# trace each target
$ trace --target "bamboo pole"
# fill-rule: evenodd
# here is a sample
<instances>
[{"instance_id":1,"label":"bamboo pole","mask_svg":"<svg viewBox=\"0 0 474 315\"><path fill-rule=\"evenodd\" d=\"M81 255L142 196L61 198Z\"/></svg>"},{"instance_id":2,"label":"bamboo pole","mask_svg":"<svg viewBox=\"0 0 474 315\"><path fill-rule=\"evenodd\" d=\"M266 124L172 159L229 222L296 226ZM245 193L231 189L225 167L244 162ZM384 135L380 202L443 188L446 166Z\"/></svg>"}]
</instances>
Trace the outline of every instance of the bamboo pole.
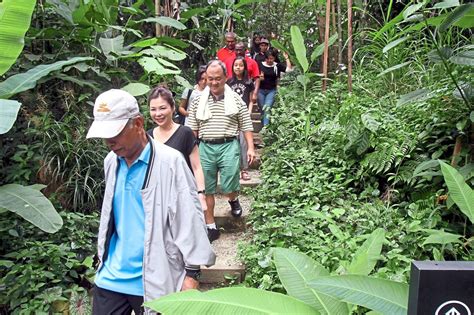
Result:
<instances>
[{"instance_id":1,"label":"bamboo pole","mask_svg":"<svg viewBox=\"0 0 474 315\"><path fill-rule=\"evenodd\" d=\"M160 4L160 0L155 0L155 17L159 17L161 14ZM160 37L161 35L161 25L158 23L157 22L155 27L156 31L156 37Z\"/></svg>"},{"instance_id":2,"label":"bamboo pole","mask_svg":"<svg viewBox=\"0 0 474 315\"><path fill-rule=\"evenodd\" d=\"M353 33L352 26L352 0L348 0L348 52L348 89L351 94L352 91L352 37Z\"/></svg>"},{"instance_id":3,"label":"bamboo pole","mask_svg":"<svg viewBox=\"0 0 474 315\"><path fill-rule=\"evenodd\" d=\"M322 92L325 92L327 88L328 66L329 52L329 38L331 11L331 0L327 0L326 3L325 29L325 41L323 59L323 75Z\"/></svg>"}]
</instances>

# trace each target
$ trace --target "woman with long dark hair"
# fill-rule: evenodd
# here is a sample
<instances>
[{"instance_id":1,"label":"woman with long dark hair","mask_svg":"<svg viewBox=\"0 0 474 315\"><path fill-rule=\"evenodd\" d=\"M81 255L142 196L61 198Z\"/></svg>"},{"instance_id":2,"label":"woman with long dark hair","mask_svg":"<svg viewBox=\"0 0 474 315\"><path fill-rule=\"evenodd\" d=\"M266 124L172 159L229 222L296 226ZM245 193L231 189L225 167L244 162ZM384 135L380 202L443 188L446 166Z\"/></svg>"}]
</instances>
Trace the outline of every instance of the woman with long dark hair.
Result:
<instances>
[{"instance_id":1,"label":"woman with long dark hair","mask_svg":"<svg viewBox=\"0 0 474 315\"><path fill-rule=\"evenodd\" d=\"M253 104L250 99L251 94L255 88L254 82L250 79L249 80L247 64L245 58L241 56L237 56L233 63L232 68L232 77L226 83L238 94L239 94L247 106L250 114L253 108ZM248 172L249 165L247 159L247 151L248 147L243 135L241 131L239 136L241 149L240 161L241 171L241 175L240 177L244 180L251 180Z\"/></svg>"}]
</instances>

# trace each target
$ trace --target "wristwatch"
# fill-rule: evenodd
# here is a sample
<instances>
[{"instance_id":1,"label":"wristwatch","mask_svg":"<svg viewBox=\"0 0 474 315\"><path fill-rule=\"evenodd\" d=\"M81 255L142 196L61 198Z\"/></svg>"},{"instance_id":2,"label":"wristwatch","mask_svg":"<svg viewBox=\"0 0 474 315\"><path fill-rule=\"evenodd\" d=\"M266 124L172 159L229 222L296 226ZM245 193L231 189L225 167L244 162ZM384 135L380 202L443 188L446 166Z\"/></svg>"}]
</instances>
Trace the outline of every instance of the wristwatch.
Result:
<instances>
[{"instance_id":1,"label":"wristwatch","mask_svg":"<svg viewBox=\"0 0 474 315\"><path fill-rule=\"evenodd\" d=\"M197 281L201 278L201 270L196 270L186 269L186 276L189 277L190 277Z\"/></svg>"}]
</instances>

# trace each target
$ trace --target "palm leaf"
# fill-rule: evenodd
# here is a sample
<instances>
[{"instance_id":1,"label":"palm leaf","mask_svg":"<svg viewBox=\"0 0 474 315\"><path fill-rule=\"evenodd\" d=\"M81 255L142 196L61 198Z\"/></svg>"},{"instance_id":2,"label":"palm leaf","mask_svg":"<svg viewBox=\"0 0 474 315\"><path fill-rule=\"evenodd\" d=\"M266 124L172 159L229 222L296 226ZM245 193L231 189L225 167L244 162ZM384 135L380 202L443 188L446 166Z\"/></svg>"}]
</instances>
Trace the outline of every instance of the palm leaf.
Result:
<instances>
[{"instance_id":1,"label":"palm leaf","mask_svg":"<svg viewBox=\"0 0 474 315\"><path fill-rule=\"evenodd\" d=\"M19 215L44 231L50 233L54 233L60 229L63 223L62 219L56 211L52 204L39 190L32 188L16 184L7 184L9 185L0 186L0 208L5 208Z\"/></svg>"},{"instance_id":2,"label":"palm leaf","mask_svg":"<svg viewBox=\"0 0 474 315\"><path fill-rule=\"evenodd\" d=\"M18 112L22 104L14 100L10 100L0 99L0 134L3 134L9 131L12 127L17 117Z\"/></svg>"},{"instance_id":3,"label":"palm leaf","mask_svg":"<svg viewBox=\"0 0 474 315\"><path fill-rule=\"evenodd\" d=\"M454 7L456 7L460 5L459 0L446 0L435 4L432 8L433 9L444 9Z\"/></svg>"},{"instance_id":4,"label":"palm leaf","mask_svg":"<svg viewBox=\"0 0 474 315\"><path fill-rule=\"evenodd\" d=\"M308 61L306 57L306 47L300 30L298 26L294 25L292 25L290 29L291 35L291 41L299 64L304 72L307 72L309 66Z\"/></svg>"},{"instance_id":5,"label":"palm leaf","mask_svg":"<svg viewBox=\"0 0 474 315\"><path fill-rule=\"evenodd\" d=\"M176 20L169 17L161 16L159 17L154 17L143 19L139 21L135 22L138 23L146 22L153 23L157 23L163 26L167 26L175 28L179 30L185 30L187 27L182 23Z\"/></svg>"},{"instance_id":6,"label":"palm leaf","mask_svg":"<svg viewBox=\"0 0 474 315\"><path fill-rule=\"evenodd\" d=\"M13 65L23 49L24 43L24 37L30 26L32 14L36 4L36 0L4 0L0 2L0 76L2 75Z\"/></svg>"},{"instance_id":7,"label":"palm leaf","mask_svg":"<svg viewBox=\"0 0 474 315\"><path fill-rule=\"evenodd\" d=\"M382 228L378 228L370 234L366 241L362 245L356 252L352 261L348 268L348 272L351 274L368 275L372 271L375 266L377 262L381 257L381 251L383 243L385 239L385 232Z\"/></svg>"},{"instance_id":8,"label":"palm leaf","mask_svg":"<svg viewBox=\"0 0 474 315\"><path fill-rule=\"evenodd\" d=\"M397 106L401 106L410 103L418 101L426 100L428 98L430 91L426 89L418 89L416 90L411 92L403 95L399 98L397 102Z\"/></svg>"},{"instance_id":9,"label":"palm leaf","mask_svg":"<svg viewBox=\"0 0 474 315\"><path fill-rule=\"evenodd\" d=\"M383 314L392 315L406 315L407 311L408 297L408 285L398 282L359 275L339 275L341 276L320 277L309 282L308 285L317 291L337 298L345 302L358 305L363 306Z\"/></svg>"},{"instance_id":10,"label":"palm leaf","mask_svg":"<svg viewBox=\"0 0 474 315\"><path fill-rule=\"evenodd\" d=\"M8 98L16 94L27 90L35 87L38 80L46 76L52 72L60 69L64 66L93 59L92 57L75 57L68 60L63 61L59 61L52 64L40 65L33 68L24 73L14 75L2 82L0 82L0 98Z\"/></svg>"},{"instance_id":11,"label":"palm leaf","mask_svg":"<svg viewBox=\"0 0 474 315\"><path fill-rule=\"evenodd\" d=\"M402 63L401 63L386 69L377 75L377 77L379 77L396 70L401 68L411 63L411 61L406 62Z\"/></svg>"},{"instance_id":12,"label":"palm leaf","mask_svg":"<svg viewBox=\"0 0 474 315\"><path fill-rule=\"evenodd\" d=\"M464 180L463 176L459 173L456 169L442 161L439 161L441 168L442 173L449 191L449 195L453 200L459 208L469 219L474 224L474 193L473 189L468 186Z\"/></svg>"},{"instance_id":13,"label":"palm leaf","mask_svg":"<svg viewBox=\"0 0 474 315\"><path fill-rule=\"evenodd\" d=\"M445 31L452 25L456 22L458 21L472 9L474 8L474 3L469 3L461 5L454 10L448 15L447 16L441 24L438 29L441 33Z\"/></svg>"},{"instance_id":14,"label":"palm leaf","mask_svg":"<svg viewBox=\"0 0 474 315\"><path fill-rule=\"evenodd\" d=\"M317 292L306 285L307 282L320 276L328 276L329 272L323 267L306 255L290 249L278 248L273 248L273 256L274 260L280 280L289 295L294 297L312 306L322 314L334 314L338 315L348 314L348 308L346 304L324 294Z\"/></svg>"},{"instance_id":15,"label":"palm leaf","mask_svg":"<svg viewBox=\"0 0 474 315\"><path fill-rule=\"evenodd\" d=\"M122 86L122 90L129 92L131 95L135 96L139 96L147 93L150 91L150 87L148 85L141 83L136 82L134 83L130 83L123 87Z\"/></svg>"},{"instance_id":16,"label":"palm leaf","mask_svg":"<svg viewBox=\"0 0 474 315\"><path fill-rule=\"evenodd\" d=\"M410 36L406 36L401 38L400 38L389 43L384 47L382 51L384 54L391 49L395 47L410 38L408 37Z\"/></svg>"},{"instance_id":17,"label":"palm leaf","mask_svg":"<svg viewBox=\"0 0 474 315\"><path fill-rule=\"evenodd\" d=\"M163 314L201 314L205 315L218 314L301 314L318 314L318 312L307 304L292 297L277 293L250 288L235 287L218 289L205 292L200 292L196 290L189 290L165 296L156 300L144 303L145 306Z\"/></svg>"},{"instance_id":18,"label":"palm leaf","mask_svg":"<svg viewBox=\"0 0 474 315\"><path fill-rule=\"evenodd\" d=\"M457 55L452 56L449 60L453 63L460 65L474 66L474 50L469 50L458 53Z\"/></svg>"},{"instance_id":19,"label":"palm leaf","mask_svg":"<svg viewBox=\"0 0 474 315\"><path fill-rule=\"evenodd\" d=\"M324 53L324 49L325 45L324 42L316 47L310 57L310 58L312 62L315 60ZM329 42L328 45L329 47L333 45L336 41L338 38L338 34L336 33L329 38Z\"/></svg>"}]
</instances>

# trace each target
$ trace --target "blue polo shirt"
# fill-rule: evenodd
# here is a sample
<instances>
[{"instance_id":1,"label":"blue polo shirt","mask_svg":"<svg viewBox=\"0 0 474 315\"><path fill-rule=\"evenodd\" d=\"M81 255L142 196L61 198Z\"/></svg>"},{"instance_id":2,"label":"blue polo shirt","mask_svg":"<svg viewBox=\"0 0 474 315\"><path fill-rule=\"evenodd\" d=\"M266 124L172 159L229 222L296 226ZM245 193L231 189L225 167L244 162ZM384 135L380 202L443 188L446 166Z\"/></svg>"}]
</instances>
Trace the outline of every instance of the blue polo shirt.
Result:
<instances>
[{"instance_id":1,"label":"blue polo shirt","mask_svg":"<svg viewBox=\"0 0 474 315\"><path fill-rule=\"evenodd\" d=\"M95 279L95 283L98 287L112 291L132 295L143 296L143 282L142 273L144 246L144 223L145 215L140 191L144 182L148 165L150 153L150 143L148 143L139 156L129 168L124 158L119 158L119 167L116 180L113 202L113 210L115 222L115 232L111 238L109 247L108 256L102 267L96 275Z\"/></svg>"}]
</instances>

